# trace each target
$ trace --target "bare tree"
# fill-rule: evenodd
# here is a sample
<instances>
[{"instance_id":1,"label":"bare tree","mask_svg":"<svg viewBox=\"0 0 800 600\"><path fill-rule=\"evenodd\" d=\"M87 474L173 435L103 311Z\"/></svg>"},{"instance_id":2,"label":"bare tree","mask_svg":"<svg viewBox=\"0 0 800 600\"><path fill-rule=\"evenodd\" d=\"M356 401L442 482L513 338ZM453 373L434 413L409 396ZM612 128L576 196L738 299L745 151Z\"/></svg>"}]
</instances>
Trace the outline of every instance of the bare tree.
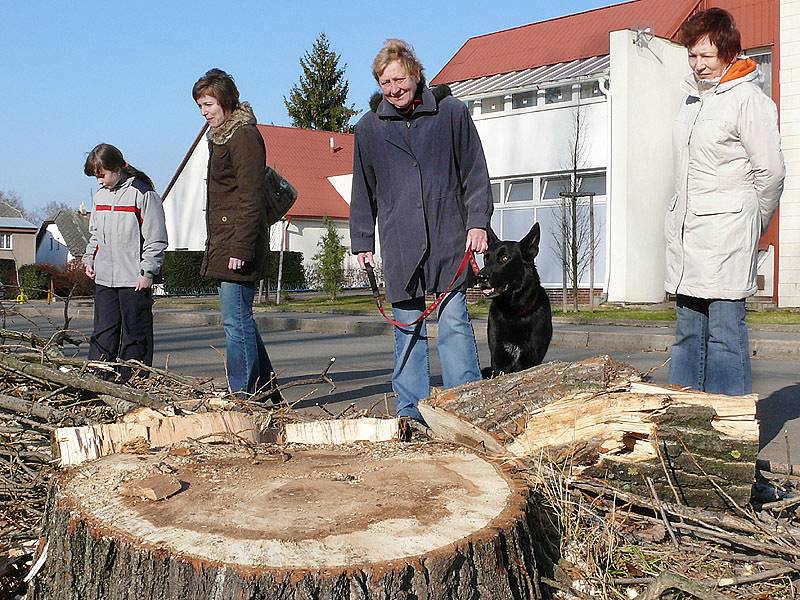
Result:
<instances>
[{"instance_id":1,"label":"bare tree","mask_svg":"<svg viewBox=\"0 0 800 600\"><path fill-rule=\"evenodd\" d=\"M24 218L26 212L20 196L12 191L7 191L7 192L0 190L0 216L9 217L15 217Z\"/></svg>"},{"instance_id":2,"label":"bare tree","mask_svg":"<svg viewBox=\"0 0 800 600\"><path fill-rule=\"evenodd\" d=\"M70 211L74 211L78 208L62 201L51 200L43 206L33 210L30 214L31 217L36 217L34 223L40 223L47 220L52 220L57 214L63 210Z\"/></svg>"},{"instance_id":3,"label":"bare tree","mask_svg":"<svg viewBox=\"0 0 800 600\"><path fill-rule=\"evenodd\" d=\"M578 311L578 284L591 263L599 245L599 239L594 233L594 226L586 198L592 194L582 189L583 179L579 171L587 166L587 136L585 122L585 114L579 103L573 111L572 130L568 141L569 155L565 167L570 176L564 178L560 193L561 215L558 229L552 233L555 242L553 250L562 265L564 297L561 301L566 312L566 285L568 281L573 294L573 310Z\"/></svg>"}]
</instances>

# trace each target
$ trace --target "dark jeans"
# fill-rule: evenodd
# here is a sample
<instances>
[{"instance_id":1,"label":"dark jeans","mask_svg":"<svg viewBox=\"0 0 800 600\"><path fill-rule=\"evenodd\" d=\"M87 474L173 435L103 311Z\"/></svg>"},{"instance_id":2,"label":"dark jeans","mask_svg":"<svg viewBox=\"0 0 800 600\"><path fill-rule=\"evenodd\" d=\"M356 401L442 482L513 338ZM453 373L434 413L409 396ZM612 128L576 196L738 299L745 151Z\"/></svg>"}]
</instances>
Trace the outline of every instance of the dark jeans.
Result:
<instances>
[{"instance_id":1,"label":"dark jeans","mask_svg":"<svg viewBox=\"0 0 800 600\"><path fill-rule=\"evenodd\" d=\"M153 319L152 310L153 302L151 290L136 291L132 288L113 288L96 284L95 289L94 318L94 331L90 341L89 360L104 360L109 361L133 359L152 366L153 352ZM125 380L130 374L127 370L121 373Z\"/></svg>"},{"instance_id":2,"label":"dark jeans","mask_svg":"<svg viewBox=\"0 0 800 600\"><path fill-rule=\"evenodd\" d=\"M748 333L745 321L745 300L710 300L678 295L677 306L676 341L672 347L668 379L670 383L702 391L732 395L748 394L752 392L752 382Z\"/></svg>"}]
</instances>

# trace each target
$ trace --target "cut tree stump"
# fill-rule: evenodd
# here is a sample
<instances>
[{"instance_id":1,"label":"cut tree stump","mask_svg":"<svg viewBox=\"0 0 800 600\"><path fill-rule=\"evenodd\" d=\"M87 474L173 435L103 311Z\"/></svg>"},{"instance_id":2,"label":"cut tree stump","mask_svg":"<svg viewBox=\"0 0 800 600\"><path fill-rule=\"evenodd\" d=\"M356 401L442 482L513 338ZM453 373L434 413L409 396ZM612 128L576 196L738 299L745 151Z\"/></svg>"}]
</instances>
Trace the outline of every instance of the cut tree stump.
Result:
<instances>
[{"instance_id":1,"label":"cut tree stump","mask_svg":"<svg viewBox=\"0 0 800 600\"><path fill-rule=\"evenodd\" d=\"M545 537L538 504L529 501L527 485L506 466L499 466L462 448L441 443L407 444L394 443L335 446L257 446L257 452L231 446L194 445L190 454L174 452L147 457L113 454L68 470L56 477L51 488L46 519L47 556L28 593L29 600L283 599L431 599L472 598L504 600L549 597L538 581L543 569L550 571L559 540ZM182 491L158 501L119 495L126 485L165 471L180 482Z\"/></svg>"},{"instance_id":2,"label":"cut tree stump","mask_svg":"<svg viewBox=\"0 0 800 600\"><path fill-rule=\"evenodd\" d=\"M634 369L603 356L574 363L550 362L525 371L436 392L419 406L421 413L437 437L496 455L535 459L545 454L550 460L570 465L573 473L603 479L622 490L647 497L652 495L647 479L651 479L660 499L702 508L730 508L733 502L743 505L749 501L755 474L755 462L758 451L758 426L755 416L757 396L724 396L668 388L642 383Z\"/></svg>"}]
</instances>

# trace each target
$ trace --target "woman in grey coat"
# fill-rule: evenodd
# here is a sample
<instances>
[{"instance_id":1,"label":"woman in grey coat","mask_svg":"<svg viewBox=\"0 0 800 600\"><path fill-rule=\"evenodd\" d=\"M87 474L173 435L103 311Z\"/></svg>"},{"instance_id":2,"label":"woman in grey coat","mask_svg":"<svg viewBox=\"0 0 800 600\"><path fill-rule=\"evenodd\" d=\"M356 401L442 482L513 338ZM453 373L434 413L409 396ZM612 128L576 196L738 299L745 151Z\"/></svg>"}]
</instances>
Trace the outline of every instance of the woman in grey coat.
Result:
<instances>
[{"instance_id":1,"label":"woman in grey coat","mask_svg":"<svg viewBox=\"0 0 800 600\"><path fill-rule=\"evenodd\" d=\"M493 206L487 168L480 140L465 104L450 96L447 89L431 91L424 83L423 68L410 45L401 40L388 40L373 62L373 74L381 89L382 99L356 125L350 224L352 252L357 255L360 265L372 264L378 221L387 297L397 322L410 323L423 312L425 292L443 292L454 277L467 249L483 254L487 247L487 233ZM466 307L465 287L468 276L466 272L456 281L456 290L439 307L439 330L437 343L445 388L456 386L481 378L474 335ZM395 328L395 363L392 381L403 434L408 419L422 420L416 403L430 394L427 336L424 321L411 328Z\"/></svg>"},{"instance_id":2,"label":"woman in grey coat","mask_svg":"<svg viewBox=\"0 0 800 600\"><path fill-rule=\"evenodd\" d=\"M688 49L692 73L683 84L687 95L675 123L673 146L675 158L676 191L666 217L666 291L677 295L677 317L676 340L672 348L669 375L670 383L710 392L738 395L752 392L748 334L745 322L745 298L756 293L757 251L760 236L765 232L781 196L785 171L781 150L775 103L763 93L758 84L762 75L752 59L738 58L741 48L740 35L729 12L715 8L693 14L681 28L681 40Z\"/></svg>"}]
</instances>

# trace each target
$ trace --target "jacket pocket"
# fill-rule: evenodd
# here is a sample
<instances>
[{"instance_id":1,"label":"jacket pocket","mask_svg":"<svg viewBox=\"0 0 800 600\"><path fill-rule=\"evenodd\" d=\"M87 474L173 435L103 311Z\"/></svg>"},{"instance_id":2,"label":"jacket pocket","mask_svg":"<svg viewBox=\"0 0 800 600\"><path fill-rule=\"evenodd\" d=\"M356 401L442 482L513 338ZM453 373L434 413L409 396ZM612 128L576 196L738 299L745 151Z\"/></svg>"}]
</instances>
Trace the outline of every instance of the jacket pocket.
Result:
<instances>
[{"instance_id":1,"label":"jacket pocket","mask_svg":"<svg viewBox=\"0 0 800 600\"><path fill-rule=\"evenodd\" d=\"M740 213L743 208L743 200L741 196L733 194L728 195L711 195L691 197L689 201L691 211L694 215L701 216L706 216L720 214L725 214Z\"/></svg>"}]
</instances>

